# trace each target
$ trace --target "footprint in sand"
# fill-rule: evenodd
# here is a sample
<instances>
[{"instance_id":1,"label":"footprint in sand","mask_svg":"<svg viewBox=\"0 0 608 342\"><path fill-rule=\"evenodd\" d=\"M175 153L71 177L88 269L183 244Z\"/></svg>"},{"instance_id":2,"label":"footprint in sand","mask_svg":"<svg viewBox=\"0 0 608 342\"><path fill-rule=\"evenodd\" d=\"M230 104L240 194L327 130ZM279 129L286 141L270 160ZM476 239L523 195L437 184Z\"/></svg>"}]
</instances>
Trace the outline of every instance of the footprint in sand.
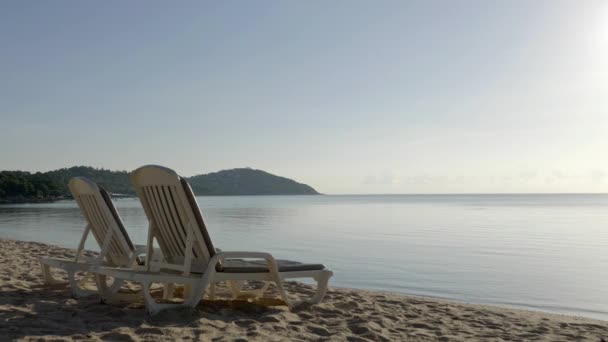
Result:
<instances>
[{"instance_id":1,"label":"footprint in sand","mask_svg":"<svg viewBox=\"0 0 608 342\"><path fill-rule=\"evenodd\" d=\"M163 333L161 329L152 327L141 327L143 328L139 328L134 331L136 335L163 335Z\"/></svg>"},{"instance_id":2,"label":"footprint in sand","mask_svg":"<svg viewBox=\"0 0 608 342\"><path fill-rule=\"evenodd\" d=\"M115 341L126 342L135 341L132 336L129 335L124 333L114 332L110 332L100 337L104 341Z\"/></svg>"}]
</instances>

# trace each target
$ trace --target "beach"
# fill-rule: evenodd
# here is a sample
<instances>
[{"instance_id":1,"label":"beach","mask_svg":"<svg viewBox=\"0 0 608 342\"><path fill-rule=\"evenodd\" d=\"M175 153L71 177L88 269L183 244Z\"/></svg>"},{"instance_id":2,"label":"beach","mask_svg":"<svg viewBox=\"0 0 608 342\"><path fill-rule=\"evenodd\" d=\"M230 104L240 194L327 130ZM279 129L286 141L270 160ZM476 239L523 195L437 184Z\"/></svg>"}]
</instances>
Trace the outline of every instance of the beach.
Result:
<instances>
[{"instance_id":1,"label":"beach","mask_svg":"<svg viewBox=\"0 0 608 342\"><path fill-rule=\"evenodd\" d=\"M431 298L331 287L322 303L315 306L304 305L289 311L274 295L272 288L264 299L254 301L243 299L231 301L221 297L216 301L203 300L197 308L169 311L150 317L146 315L142 301L102 304L96 296L77 299L72 298L68 287L63 285L48 287L43 284L37 257L44 256L73 258L73 250L34 242L0 240L0 334L3 340L46 341L70 340L145 341L185 340L240 341L252 340L275 341L466 341L474 340L487 341L601 341L608 338L608 321L482 305L461 303ZM308 296L312 290L311 286L295 282L287 282L287 288L291 297ZM135 289L136 284L130 284L121 291L128 292Z\"/></svg>"}]
</instances>

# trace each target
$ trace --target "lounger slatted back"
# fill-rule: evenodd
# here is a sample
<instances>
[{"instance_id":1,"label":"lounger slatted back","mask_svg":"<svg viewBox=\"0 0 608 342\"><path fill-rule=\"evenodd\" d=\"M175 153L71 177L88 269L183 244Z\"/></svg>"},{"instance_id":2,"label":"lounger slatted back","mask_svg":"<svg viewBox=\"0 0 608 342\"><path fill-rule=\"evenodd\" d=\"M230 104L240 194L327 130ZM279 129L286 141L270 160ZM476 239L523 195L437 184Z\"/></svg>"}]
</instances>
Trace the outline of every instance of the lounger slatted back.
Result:
<instances>
[{"instance_id":1,"label":"lounger slatted back","mask_svg":"<svg viewBox=\"0 0 608 342\"><path fill-rule=\"evenodd\" d=\"M157 240L165 260L160 264L151 262L147 262L148 267L154 266L181 271L187 276L191 271L202 272L215 254L215 249L210 239L200 210L191 210L199 207L189 185L172 170L159 166L146 166L131 172L131 179L149 220L150 226L148 233L148 247L152 246L152 239Z\"/></svg>"},{"instance_id":2,"label":"lounger slatted back","mask_svg":"<svg viewBox=\"0 0 608 342\"><path fill-rule=\"evenodd\" d=\"M108 193L92 181L83 177L75 177L70 180L68 187L86 220L86 226L77 249L75 258L71 260L58 258L42 257L40 261L44 279L47 284L53 284L61 282L53 277L49 268L53 267L65 270L68 274L68 279L73 295L79 297L105 291L108 296L120 288L120 281L114 283L113 287L108 290L105 283L100 283L100 278L96 278L98 286L98 291L87 290L80 287L94 274L90 273L91 268L99 265L119 267L136 268L140 266L141 262L137 255L142 249L134 246L127 233L116 209ZM85 244L89 234L93 235L100 248L99 256L93 258L88 258L83 255ZM78 281L76 279L76 272L84 272L88 275Z\"/></svg>"},{"instance_id":3,"label":"lounger slatted back","mask_svg":"<svg viewBox=\"0 0 608 342\"><path fill-rule=\"evenodd\" d=\"M126 265L130 262L134 252L134 246L129 237L123 225L119 215L107 191L91 181L83 177L75 177L69 182L68 186L74 198L81 210L87 222L87 227L80 246L76 258L76 262L84 246L84 241L88 232L92 233L93 236L101 248L100 259L105 258L106 261L118 266Z\"/></svg>"}]
</instances>

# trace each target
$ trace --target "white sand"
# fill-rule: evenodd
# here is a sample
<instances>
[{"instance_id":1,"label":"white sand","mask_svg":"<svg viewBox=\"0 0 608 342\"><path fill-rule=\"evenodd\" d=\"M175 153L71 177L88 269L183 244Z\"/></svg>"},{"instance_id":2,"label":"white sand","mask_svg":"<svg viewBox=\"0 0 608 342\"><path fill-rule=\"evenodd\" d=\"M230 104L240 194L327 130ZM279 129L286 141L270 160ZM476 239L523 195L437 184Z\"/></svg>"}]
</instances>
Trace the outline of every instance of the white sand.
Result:
<instances>
[{"instance_id":1,"label":"white sand","mask_svg":"<svg viewBox=\"0 0 608 342\"><path fill-rule=\"evenodd\" d=\"M71 298L68 288L64 286L49 288L43 286L37 256L72 257L73 251L40 243L0 240L0 340L88 340L133 341L188 340L237 341L253 340L272 341L298 340L303 341L472 341L601 341L608 338L608 322L589 319L487 306L457 303L427 298L403 296L356 290L332 288L321 305L298 308L291 313L277 301L264 300L265 305L243 301L204 301L197 308L165 312L151 318L146 316L141 302L116 305L100 304L96 296L77 300ZM298 283L288 283L287 289L295 295L311 293L311 287Z\"/></svg>"}]
</instances>

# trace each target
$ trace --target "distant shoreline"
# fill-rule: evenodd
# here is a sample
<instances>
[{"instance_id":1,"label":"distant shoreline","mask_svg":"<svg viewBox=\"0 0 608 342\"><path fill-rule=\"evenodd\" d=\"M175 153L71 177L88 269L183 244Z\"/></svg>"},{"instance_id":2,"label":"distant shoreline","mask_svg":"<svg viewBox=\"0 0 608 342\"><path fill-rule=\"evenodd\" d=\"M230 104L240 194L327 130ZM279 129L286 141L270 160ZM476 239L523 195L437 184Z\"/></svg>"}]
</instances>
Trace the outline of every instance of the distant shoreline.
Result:
<instances>
[{"instance_id":1,"label":"distant shoreline","mask_svg":"<svg viewBox=\"0 0 608 342\"><path fill-rule=\"evenodd\" d=\"M74 199L70 196L57 196L59 197L43 198L0 198L0 205L21 204L28 204L51 203L64 200L70 200ZM260 196L264 197L271 196L322 196L326 194L317 193L315 194L251 194L235 195L231 194L221 195L199 195L195 194L196 197L242 197L240 196L249 197ZM112 199L133 198L137 198L137 195L115 194L111 194Z\"/></svg>"},{"instance_id":2,"label":"distant shoreline","mask_svg":"<svg viewBox=\"0 0 608 342\"><path fill-rule=\"evenodd\" d=\"M195 194L196 197L253 197L258 196L262 197L279 196L342 196L346 197L367 196L388 196L427 197L446 197L469 196L481 197L502 196L554 196L608 196L608 193L449 193L441 194L437 193L429 194L416 193L396 194L338 194L310 193L296 194L292 193L286 194L274 194L261 193L259 194ZM0 205L22 204L51 203L64 200L72 200L72 196L58 196L46 198L0 198ZM124 194L111 194L112 199L131 198L136 198L136 195Z\"/></svg>"},{"instance_id":3,"label":"distant shoreline","mask_svg":"<svg viewBox=\"0 0 608 342\"><path fill-rule=\"evenodd\" d=\"M56 197L40 198L25 198L21 197L11 198L0 198L0 205L7 204L21 204L44 203L50 203L62 200L71 199L71 197L61 196Z\"/></svg>"}]
</instances>

